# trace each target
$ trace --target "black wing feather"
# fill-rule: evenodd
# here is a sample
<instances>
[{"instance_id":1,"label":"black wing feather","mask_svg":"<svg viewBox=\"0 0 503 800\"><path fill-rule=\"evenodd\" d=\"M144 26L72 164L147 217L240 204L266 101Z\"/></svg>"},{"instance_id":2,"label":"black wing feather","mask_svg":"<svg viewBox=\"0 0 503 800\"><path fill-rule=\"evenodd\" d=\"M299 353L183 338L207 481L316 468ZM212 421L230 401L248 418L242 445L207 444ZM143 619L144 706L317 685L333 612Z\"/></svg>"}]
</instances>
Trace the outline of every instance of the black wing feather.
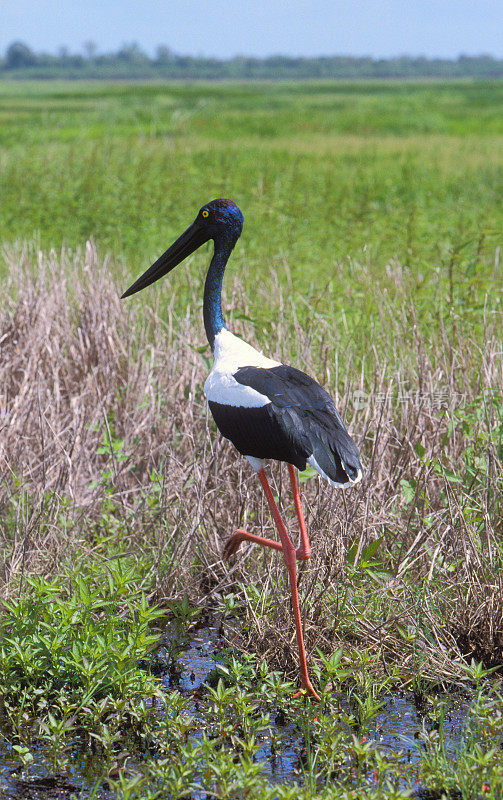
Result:
<instances>
[{"instance_id":1,"label":"black wing feather","mask_svg":"<svg viewBox=\"0 0 503 800\"><path fill-rule=\"evenodd\" d=\"M210 409L222 434L231 441L242 454L264 459L270 458L291 463L300 469L305 469L307 460L312 455L329 478L338 483L347 483L348 479L355 480L361 467L358 450L348 433L340 415L327 391L304 372L289 366L282 365L272 368L240 367L233 376L242 385L249 386L269 399L270 403L258 408L233 407L210 402Z\"/></svg>"}]
</instances>

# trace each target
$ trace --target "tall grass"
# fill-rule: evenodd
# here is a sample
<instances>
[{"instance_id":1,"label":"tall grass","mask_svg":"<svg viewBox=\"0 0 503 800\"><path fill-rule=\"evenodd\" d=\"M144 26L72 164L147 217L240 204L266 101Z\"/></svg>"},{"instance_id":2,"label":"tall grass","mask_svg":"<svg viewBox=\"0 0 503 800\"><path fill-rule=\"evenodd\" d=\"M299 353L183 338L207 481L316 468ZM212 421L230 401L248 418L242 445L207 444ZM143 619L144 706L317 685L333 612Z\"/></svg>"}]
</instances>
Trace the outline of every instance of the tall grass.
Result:
<instances>
[{"instance_id":1,"label":"tall grass","mask_svg":"<svg viewBox=\"0 0 503 800\"><path fill-rule=\"evenodd\" d=\"M246 615L243 646L259 651L288 672L296 662L282 560L248 547L230 566L220 560L222 544L238 525L274 537L271 522L247 462L219 437L206 409L201 389L211 356L202 343L199 282L191 278L190 264L179 276L193 297L183 310L171 298L163 308L158 292L145 293L141 303L120 304L108 262L89 243L84 253L43 253L30 245L6 252L8 274L0 312L0 511L4 562L1 593L6 597L18 591L24 574L52 575L69 561L125 557L143 563L143 587L162 604L188 593L195 602L220 605L232 594ZM310 303L311 326L300 325L295 303L279 282L271 296L275 275L250 298L238 279L228 280L224 305L230 327L277 358L293 362L317 376L336 397L353 435L362 447L367 472L362 486L343 495L306 474L301 476L307 519L314 547L313 557L300 571L300 589L309 649L330 653L342 642L376 655L376 671L399 665L403 680L462 681L466 676L463 664L473 656L489 665L502 663L503 643L501 570L503 423L503 382L500 314L487 302L473 327L454 307L434 338L426 342L416 322L419 302L401 285L402 264L394 263L395 296L368 272L367 264L352 264L353 273L366 282L378 310L376 347L371 342L365 362L356 362L352 347L340 351L340 330L333 323L340 298L328 295L332 305L323 315ZM262 301L276 312L268 330L256 331L249 321L250 310ZM295 518L278 464L271 471L287 518Z\"/></svg>"}]
</instances>

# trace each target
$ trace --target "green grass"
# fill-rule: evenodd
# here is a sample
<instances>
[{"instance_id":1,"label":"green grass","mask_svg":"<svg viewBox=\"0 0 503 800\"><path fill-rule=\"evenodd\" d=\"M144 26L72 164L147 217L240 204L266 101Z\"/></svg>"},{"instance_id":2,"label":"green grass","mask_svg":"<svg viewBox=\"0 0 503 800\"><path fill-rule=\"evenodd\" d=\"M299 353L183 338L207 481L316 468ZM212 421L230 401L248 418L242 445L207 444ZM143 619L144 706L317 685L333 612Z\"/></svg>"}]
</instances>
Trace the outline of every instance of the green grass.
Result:
<instances>
[{"instance_id":1,"label":"green grass","mask_svg":"<svg viewBox=\"0 0 503 800\"><path fill-rule=\"evenodd\" d=\"M316 296L326 288L341 264L355 315L364 317L373 310L364 285L351 275L351 262L366 264L374 280L393 287L386 268L395 258L407 267L405 282L411 291L427 292L429 299L446 281L451 254L461 252L462 262L455 278L464 281L468 267L490 285L494 278L494 256L503 228L503 83L353 84L320 82L315 84L241 85L4 84L0 86L0 140L3 184L0 202L0 239L5 243L38 236L41 247L78 246L92 235L100 250L127 264L130 276L136 275L184 229L202 203L215 196L233 196L245 213L245 230L233 260L233 269L243 273L246 286L270 279L271 265L281 271L287 262L298 292Z\"/></svg>"},{"instance_id":2,"label":"green grass","mask_svg":"<svg viewBox=\"0 0 503 800\"><path fill-rule=\"evenodd\" d=\"M316 326L313 310L339 332L341 352L350 350L355 368L386 362L393 320L387 310L376 306L375 296L386 290L395 308L413 296L417 328L427 344L438 338L444 317L455 317L480 339L484 332L481 311L487 299L489 312L500 309L501 270L497 255L503 231L503 83L351 84L318 82L314 84L242 85L3 84L0 88L0 152L3 184L0 199L0 240L4 245L35 238L41 248L79 247L92 236L101 254L110 253L119 292L141 273L186 227L202 204L215 196L231 196L246 215L243 235L231 260L229 275L239 275L250 297L257 283L272 296L278 274L280 284L290 280L290 295L301 323ZM209 246L197 260L191 287L180 273L152 290L164 298L174 290L179 309L200 298ZM269 338L273 321L268 304L252 303L246 313Z\"/></svg>"}]
</instances>

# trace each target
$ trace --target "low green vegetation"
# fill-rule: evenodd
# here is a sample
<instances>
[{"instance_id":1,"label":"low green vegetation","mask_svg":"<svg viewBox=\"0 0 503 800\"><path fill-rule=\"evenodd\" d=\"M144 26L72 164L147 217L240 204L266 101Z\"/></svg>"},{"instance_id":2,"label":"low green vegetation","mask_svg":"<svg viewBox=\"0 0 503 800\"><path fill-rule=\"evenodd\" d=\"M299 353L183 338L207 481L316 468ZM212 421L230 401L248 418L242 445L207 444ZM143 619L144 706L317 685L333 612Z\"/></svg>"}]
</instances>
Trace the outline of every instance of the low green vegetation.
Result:
<instances>
[{"instance_id":1,"label":"low green vegetation","mask_svg":"<svg viewBox=\"0 0 503 800\"><path fill-rule=\"evenodd\" d=\"M147 625L156 626L160 612L148 607L137 588L141 580L135 567L120 567L121 560L64 576L48 585L34 580L22 599L6 601L2 620L0 701L3 736L10 738L21 776L28 777L35 762L56 774L74 773L76 759L94 797L110 788L119 798L176 798L201 793L228 799L246 791L257 798L357 798L406 800L419 785L432 796L501 798L503 767L498 743L503 735L502 699L489 678L489 672L474 664L466 667L475 688L470 702L465 702L463 731L455 749L445 727L453 702L447 697L423 694L423 729L409 747L395 752L378 744L383 711L400 676L399 671L377 680L371 654L343 655L342 647L329 658L322 657L315 674L321 698L320 705L292 699L294 685L251 655L238 661L228 653L220 653L221 665L196 706L149 673L150 649L160 642L160 635L147 632ZM195 613L185 601L171 604L171 613L177 622L177 649L172 651L174 662L190 641L190 626ZM296 739L295 755L289 754L289 784L272 786L264 768L284 759L285 729ZM119 613L126 606L130 614Z\"/></svg>"},{"instance_id":2,"label":"low green vegetation","mask_svg":"<svg viewBox=\"0 0 503 800\"><path fill-rule=\"evenodd\" d=\"M100 744L107 753L125 732L138 737L144 737L150 723L145 701L149 695L162 694L159 684L150 676L146 660L159 637L154 628L161 612L150 606L138 588L138 571L133 567L125 567L122 560L111 560L104 564L79 565L76 570L49 580L40 577L28 579L19 598L4 599L0 627L0 702L4 735L13 736L13 747L25 769L33 763L32 745L47 750L46 758L57 774L70 768L70 753L77 739L83 748Z\"/></svg>"},{"instance_id":3,"label":"low green vegetation","mask_svg":"<svg viewBox=\"0 0 503 800\"><path fill-rule=\"evenodd\" d=\"M0 307L0 535L2 548L0 642L0 730L27 781L43 763L52 774L70 775L78 760L87 788L108 786L119 798L202 796L406 798L421 787L433 797L500 798L503 779L501 749L503 419L501 269L503 162L501 139L502 84L319 84L244 85L1 84L0 88L2 191L0 198L3 292ZM248 464L217 436L205 408L202 387L211 358L201 322L202 283L210 251L202 251L150 292L121 304L118 294L185 228L205 199L228 195L245 211L245 229L229 267L223 304L230 328L273 355L309 371L333 393L363 454L367 477L361 487L342 495L305 472L300 478L314 555L298 572L309 659L322 700L320 708L292 699L298 675L285 572L277 556L244 546L232 563L221 562L222 544L237 526L275 535ZM166 677L205 619L228 640L207 688L180 695ZM379 726L398 689L412 692L425 724L408 748L380 747ZM283 758L285 723L286 719L298 748L287 779L274 782L266 766ZM279 465L270 479L288 522L295 518ZM453 702L462 707L462 733L454 739L448 729Z\"/></svg>"}]
</instances>

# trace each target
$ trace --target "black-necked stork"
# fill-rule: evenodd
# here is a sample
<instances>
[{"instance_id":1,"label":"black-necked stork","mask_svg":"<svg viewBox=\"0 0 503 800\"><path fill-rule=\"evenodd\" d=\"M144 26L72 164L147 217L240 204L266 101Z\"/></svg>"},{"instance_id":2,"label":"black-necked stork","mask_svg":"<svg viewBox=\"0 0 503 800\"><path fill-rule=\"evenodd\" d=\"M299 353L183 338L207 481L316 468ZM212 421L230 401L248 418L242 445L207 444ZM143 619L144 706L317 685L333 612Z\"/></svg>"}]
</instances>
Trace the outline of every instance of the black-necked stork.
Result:
<instances>
[{"instance_id":1,"label":"black-necked stork","mask_svg":"<svg viewBox=\"0 0 503 800\"><path fill-rule=\"evenodd\" d=\"M206 334L214 356L213 366L204 386L209 407L219 430L247 458L258 475L279 534L280 543L239 529L226 542L223 552L225 560L235 553L244 540L281 551L289 574L300 662L301 688L314 699L319 699L308 674L297 588L296 561L310 558L311 550L294 469L305 470L308 463L333 486L344 488L356 483L363 477L359 454L329 394L315 381L300 370L269 358L227 330L222 313L221 295L224 272L229 257L242 231L244 215L235 203L226 199L216 199L203 206L192 224L150 268L123 294L125 298L147 287L170 271L204 243L213 238L214 251L205 281L203 311ZM273 497L264 469L264 462L269 459L287 462L296 512L300 528L300 547L294 547Z\"/></svg>"}]
</instances>

